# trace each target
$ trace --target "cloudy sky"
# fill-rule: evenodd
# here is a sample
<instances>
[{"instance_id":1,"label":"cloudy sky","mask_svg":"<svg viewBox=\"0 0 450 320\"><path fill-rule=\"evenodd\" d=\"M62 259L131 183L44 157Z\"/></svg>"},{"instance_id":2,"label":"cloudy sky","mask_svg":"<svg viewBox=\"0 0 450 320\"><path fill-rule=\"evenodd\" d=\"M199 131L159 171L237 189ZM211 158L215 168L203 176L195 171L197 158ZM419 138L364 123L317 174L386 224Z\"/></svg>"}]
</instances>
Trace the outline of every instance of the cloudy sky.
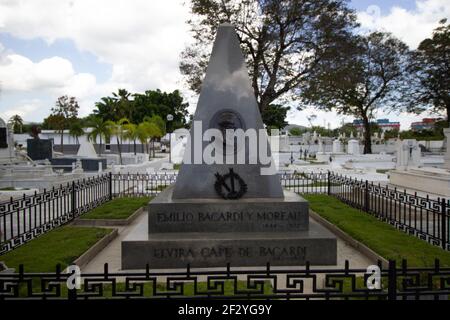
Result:
<instances>
[{"instance_id":1,"label":"cloudy sky","mask_svg":"<svg viewBox=\"0 0 450 320\"><path fill-rule=\"evenodd\" d=\"M80 103L80 116L90 114L96 100L120 88L125 88L133 92L139 92L150 89L172 90L183 87L178 66L181 51L190 40L189 29L185 22L190 17L186 0L168 0L162 1L131 0L0 0L0 117L7 119L17 113L27 121L40 121L47 116L57 97L66 94L76 96ZM421 40L430 35L440 19L450 17L450 0L354 0L349 4L357 10L360 22L365 31L376 30L389 31L407 43L411 48L415 48ZM306 115L317 114L316 125L340 126L341 121L353 119L338 117L330 113L307 110L300 112L296 111L289 114L289 122L307 125ZM411 122L422 117L403 114L384 114L380 112L378 116L400 121L404 130ZM195 109L196 97L183 88L184 94L191 104L191 112Z\"/></svg>"}]
</instances>

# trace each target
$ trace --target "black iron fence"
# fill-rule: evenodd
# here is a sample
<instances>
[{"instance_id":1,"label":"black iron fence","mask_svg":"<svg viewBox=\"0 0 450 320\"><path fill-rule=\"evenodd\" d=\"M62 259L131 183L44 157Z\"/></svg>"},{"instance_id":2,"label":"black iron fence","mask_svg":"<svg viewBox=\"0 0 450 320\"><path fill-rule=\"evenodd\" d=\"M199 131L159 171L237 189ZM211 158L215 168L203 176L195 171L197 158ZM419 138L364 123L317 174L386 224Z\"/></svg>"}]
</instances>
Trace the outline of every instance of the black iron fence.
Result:
<instances>
[{"instance_id":1,"label":"black iron fence","mask_svg":"<svg viewBox=\"0 0 450 320\"><path fill-rule=\"evenodd\" d=\"M407 233L418 237L434 245L440 246L446 250L450 250L450 201L440 197L420 196L416 193L409 193L405 190L401 190L367 181L355 179L329 172L321 173L293 173L281 175L282 184L286 189L303 194L327 194L335 197L351 206L373 215L382 221L386 222Z\"/></svg>"},{"instance_id":2,"label":"black iron fence","mask_svg":"<svg viewBox=\"0 0 450 320\"><path fill-rule=\"evenodd\" d=\"M14 198L0 203L0 255L5 253L42 234L71 221L86 212L116 197L131 196L154 196L174 182L176 178L176 174L113 174L109 173L90 178L80 180L39 192L18 198Z\"/></svg>"},{"instance_id":3,"label":"black iron fence","mask_svg":"<svg viewBox=\"0 0 450 320\"><path fill-rule=\"evenodd\" d=\"M298 299L313 300L317 299L334 300L362 299L391 300L418 300L422 299L449 300L450 294L450 268L441 268L437 259L435 265L429 268L409 268L405 260L399 267L394 260L384 269L379 261L378 266L370 266L370 270L351 268L346 260L344 268L338 269L313 267L309 265L292 269L272 267L268 264L265 268L233 268L229 265L222 269L213 271L205 269L194 270L188 265L186 269L175 272L151 270L148 265L143 272L110 272L107 263L102 273L79 273L78 289L76 272L62 271L59 265L53 273L26 273L22 265L16 273L0 273L0 300L29 299L43 299L47 300L58 299L78 300L99 299L159 299L163 298L202 299L218 298L223 299Z\"/></svg>"},{"instance_id":4,"label":"black iron fence","mask_svg":"<svg viewBox=\"0 0 450 320\"><path fill-rule=\"evenodd\" d=\"M133 196L154 196L176 181L176 174L172 173L154 174L113 174L109 173L93 178L80 180L32 195L28 195L0 203L0 255L9 251L34 238L52 229L68 222L99 205L116 197ZM450 203L444 198L433 199L428 196L424 197L387 187L330 173L323 173L284 173L280 175L282 185L287 189L302 194L327 194L335 197L354 207L369 213L381 220L391 224L399 229L450 251L450 239L449 235L450 227Z\"/></svg>"}]
</instances>

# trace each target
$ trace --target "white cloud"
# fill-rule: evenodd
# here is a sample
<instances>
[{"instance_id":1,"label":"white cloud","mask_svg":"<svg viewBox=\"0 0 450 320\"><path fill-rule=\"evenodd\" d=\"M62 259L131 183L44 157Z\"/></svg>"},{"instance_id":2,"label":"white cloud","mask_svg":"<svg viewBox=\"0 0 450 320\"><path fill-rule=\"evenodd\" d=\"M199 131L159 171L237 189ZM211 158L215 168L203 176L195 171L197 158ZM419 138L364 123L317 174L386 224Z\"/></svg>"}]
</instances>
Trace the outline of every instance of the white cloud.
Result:
<instances>
[{"instance_id":1,"label":"white cloud","mask_svg":"<svg viewBox=\"0 0 450 320\"><path fill-rule=\"evenodd\" d=\"M54 57L42 60L38 63L34 63L29 59L23 56L15 54L6 55L2 64L0 64L0 74L2 74L3 82L3 90L8 91L27 91L39 89L55 88L63 86L74 74L72 64L68 60L58 57Z\"/></svg>"},{"instance_id":2,"label":"white cloud","mask_svg":"<svg viewBox=\"0 0 450 320\"><path fill-rule=\"evenodd\" d=\"M91 52L101 61L113 65L110 82L125 85L130 89L137 91L156 87L166 90L176 89L179 79L178 65L179 56L189 38L188 27L185 23L188 17L188 7L180 0L153 1L143 0L128 1L122 0L98 0L94 1L84 0L43 0L35 1L0 2L0 31L8 32L17 37L25 39L44 38L49 44L57 39L71 39L80 50Z\"/></svg>"},{"instance_id":3,"label":"white cloud","mask_svg":"<svg viewBox=\"0 0 450 320\"><path fill-rule=\"evenodd\" d=\"M438 24L439 20L446 18L450 18L450 4L449 0L417 0L415 10L407 10L398 6L394 6L387 15L381 15L379 10L374 6L368 7L367 11L358 13L358 20L363 28L370 31L379 30L387 31L392 33L406 43L412 48L416 48L421 41L431 35L433 30Z\"/></svg>"},{"instance_id":4,"label":"white cloud","mask_svg":"<svg viewBox=\"0 0 450 320\"><path fill-rule=\"evenodd\" d=\"M26 120L34 120L29 116L37 110L42 107L42 104L40 100L36 99L35 100L27 101L23 101L15 106L8 109L0 112L0 118L4 119L6 121L14 115L19 115Z\"/></svg>"}]
</instances>

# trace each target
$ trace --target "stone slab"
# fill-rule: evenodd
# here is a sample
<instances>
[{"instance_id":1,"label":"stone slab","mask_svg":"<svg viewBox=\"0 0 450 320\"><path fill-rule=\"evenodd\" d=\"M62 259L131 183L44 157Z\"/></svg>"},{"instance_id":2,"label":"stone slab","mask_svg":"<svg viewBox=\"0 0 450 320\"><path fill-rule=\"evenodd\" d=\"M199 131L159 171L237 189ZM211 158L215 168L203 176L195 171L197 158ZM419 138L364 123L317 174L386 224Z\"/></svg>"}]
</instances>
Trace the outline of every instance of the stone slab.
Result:
<instances>
[{"instance_id":1,"label":"stone slab","mask_svg":"<svg viewBox=\"0 0 450 320\"><path fill-rule=\"evenodd\" d=\"M285 191L284 198L251 198L235 200L211 199L172 199L173 187L169 187L149 203L148 208L149 216L148 227L149 233L182 232L291 232L308 230L308 202L293 192Z\"/></svg>"},{"instance_id":2,"label":"stone slab","mask_svg":"<svg viewBox=\"0 0 450 320\"><path fill-rule=\"evenodd\" d=\"M428 193L450 197L450 177L445 169L434 169L429 172L425 170L393 170L389 172L389 183L397 187L414 189ZM440 170L442 174L436 174Z\"/></svg>"},{"instance_id":3,"label":"stone slab","mask_svg":"<svg viewBox=\"0 0 450 320\"><path fill-rule=\"evenodd\" d=\"M71 172L72 170L71 165L79 159L81 160L83 170L88 172L93 171L99 171L99 163L102 163L102 170L107 169L107 162L106 158L76 158L63 157L59 158L52 158L51 163L55 169L61 169L67 172Z\"/></svg>"},{"instance_id":4,"label":"stone slab","mask_svg":"<svg viewBox=\"0 0 450 320\"><path fill-rule=\"evenodd\" d=\"M193 267L224 267L228 262L233 266L263 266L269 263L275 266L296 266L305 265L306 260L315 265L335 265L337 261L337 246L336 237L329 231L315 222L311 222L309 231L274 233L269 234L264 232L230 233L165 233L149 234L147 224L138 224L122 242L122 269L144 269L147 263L152 268L185 268L188 263Z\"/></svg>"},{"instance_id":5,"label":"stone slab","mask_svg":"<svg viewBox=\"0 0 450 320\"><path fill-rule=\"evenodd\" d=\"M27 139L27 155L33 160L43 160L47 159L51 160L53 157L53 139Z\"/></svg>"}]
</instances>

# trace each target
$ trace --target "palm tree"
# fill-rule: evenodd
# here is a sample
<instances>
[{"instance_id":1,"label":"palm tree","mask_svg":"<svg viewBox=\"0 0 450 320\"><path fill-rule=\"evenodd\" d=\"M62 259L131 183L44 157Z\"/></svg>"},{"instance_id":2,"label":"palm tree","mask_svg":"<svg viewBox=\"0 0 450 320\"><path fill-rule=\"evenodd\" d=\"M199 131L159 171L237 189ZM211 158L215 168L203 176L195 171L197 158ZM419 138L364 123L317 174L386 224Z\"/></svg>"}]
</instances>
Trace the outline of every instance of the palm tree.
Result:
<instances>
[{"instance_id":1,"label":"palm tree","mask_svg":"<svg viewBox=\"0 0 450 320\"><path fill-rule=\"evenodd\" d=\"M105 121L110 120L115 120L117 113L116 102L113 98L109 97L102 97L100 102L95 103L96 109L92 112L96 115L100 117Z\"/></svg>"},{"instance_id":2,"label":"palm tree","mask_svg":"<svg viewBox=\"0 0 450 320\"><path fill-rule=\"evenodd\" d=\"M152 149L153 157L155 157L155 149L154 145L156 139L159 139L164 136L165 132L165 123L163 119L159 116L158 115L154 115L152 117L148 117L148 116L144 117L144 121L148 122L148 123L152 124L151 136L152 142Z\"/></svg>"},{"instance_id":3,"label":"palm tree","mask_svg":"<svg viewBox=\"0 0 450 320\"><path fill-rule=\"evenodd\" d=\"M82 125L80 121L74 121L71 125L69 129L69 134L76 139L76 142L79 146L79 137L84 135L85 133L83 129Z\"/></svg>"},{"instance_id":4,"label":"palm tree","mask_svg":"<svg viewBox=\"0 0 450 320\"><path fill-rule=\"evenodd\" d=\"M16 114L11 117L8 122L12 126L14 134L15 133L22 133L23 125L23 120L21 116Z\"/></svg>"},{"instance_id":5,"label":"palm tree","mask_svg":"<svg viewBox=\"0 0 450 320\"><path fill-rule=\"evenodd\" d=\"M128 118L128 119L132 119L133 114L133 110L132 101L129 100L131 95L126 89L118 89L117 93L112 92L113 96L112 99L113 99L116 105L116 113L119 118L129 117Z\"/></svg>"},{"instance_id":6,"label":"palm tree","mask_svg":"<svg viewBox=\"0 0 450 320\"><path fill-rule=\"evenodd\" d=\"M145 121L138 125L137 132L138 139L139 139L144 146L145 143L147 151L150 157L150 155L148 141L148 139L152 139L160 134L160 130L156 124L152 122L146 121Z\"/></svg>"},{"instance_id":7,"label":"palm tree","mask_svg":"<svg viewBox=\"0 0 450 320\"><path fill-rule=\"evenodd\" d=\"M146 145L147 147L147 154L148 152L147 139L148 141L149 137L148 130L146 122L141 122L136 128L136 138L140 141L142 148L142 153L145 153L144 149L144 145Z\"/></svg>"},{"instance_id":8,"label":"palm tree","mask_svg":"<svg viewBox=\"0 0 450 320\"><path fill-rule=\"evenodd\" d=\"M109 126L102 118L98 117L94 118L90 124L92 130L87 136L89 141L97 142L97 137L99 137L100 141L99 148L100 146L100 150L99 154L101 155L102 151L102 138L108 139L111 135L110 127Z\"/></svg>"},{"instance_id":9,"label":"palm tree","mask_svg":"<svg viewBox=\"0 0 450 320\"><path fill-rule=\"evenodd\" d=\"M123 140L124 136L124 125L128 124L130 123L128 119L124 118L123 118L118 121L119 122L110 121L106 121L106 125L108 126L111 133L111 134L116 136L116 141L119 154L120 164L123 164L122 158L121 145L121 141Z\"/></svg>"},{"instance_id":10,"label":"palm tree","mask_svg":"<svg viewBox=\"0 0 450 320\"><path fill-rule=\"evenodd\" d=\"M123 125L124 132L123 137L128 140L132 140L134 145L134 153L136 156L136 139L138 138L137 135L137 127L135 124L131 123L128 123Z\"/></svg>"}]
</instances>

